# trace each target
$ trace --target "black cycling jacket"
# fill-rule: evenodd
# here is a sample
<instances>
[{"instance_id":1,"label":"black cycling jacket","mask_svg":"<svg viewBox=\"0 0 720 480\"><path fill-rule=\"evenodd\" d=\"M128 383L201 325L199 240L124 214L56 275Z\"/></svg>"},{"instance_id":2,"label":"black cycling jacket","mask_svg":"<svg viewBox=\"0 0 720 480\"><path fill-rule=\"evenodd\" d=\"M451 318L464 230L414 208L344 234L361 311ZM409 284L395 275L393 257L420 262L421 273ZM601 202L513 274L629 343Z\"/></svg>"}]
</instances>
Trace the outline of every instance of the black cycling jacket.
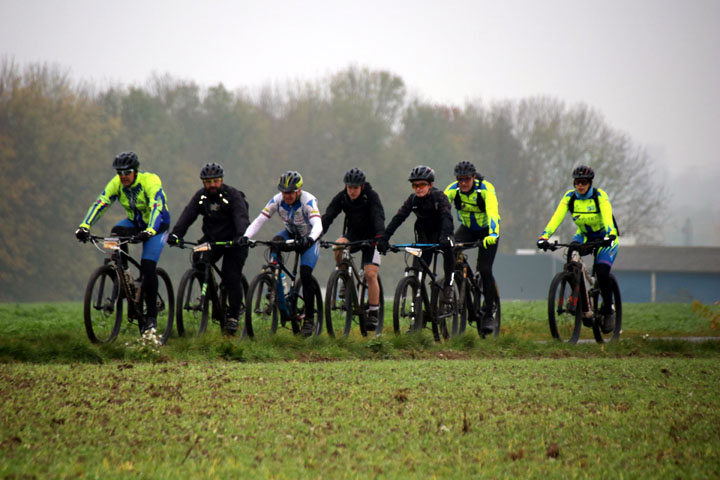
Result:
<instances>
[{"instance_id":1,"label":"black cycling jacket","mask_svg":"<svg viewBox=\"0 0 720 480\"><path fill-rule=\"evenodd\" d=\"M196 192L181 214L171 233L183 238L189 228L199 215L203 216L202 230L204 241L229 241L234 240L244 233L249 225L248 209L244 194L239 190L224 184L216 195L209 195L204 187Z\"/></svg>"},{"instance_id":2,"label":"black cycling jacket","mask_svg":"<svg viewBox=\"0 0 720 480\"><path fill-rule=\"evenodd\" d=\"M369 183L366 183L363 190L358 198L354 200L350 199L345 189L338 193L331 201L322 217L323 233L326 233L336 217L342 212L346 213L343 228L343 235L351 240L361 240L372 239L384 233L385 216L383 207L379 196Z\"/></svg>"},{"instance_id":3,"label":"black cycling jacket","mask_svg":"<svg viewBox=\"0 0 720 480\"><path fill-rule=\"evenodd\" d=\"M441 235L450 237L453 233L453 223L450 204L446 195L441 191L433 187L427 195L423 197L419 197L415 194L411 194L406 200L386 227L386 236L389 238L412 212L417 216L414 228L416 233L436 238Z\"/></svg>"}]
</instances>

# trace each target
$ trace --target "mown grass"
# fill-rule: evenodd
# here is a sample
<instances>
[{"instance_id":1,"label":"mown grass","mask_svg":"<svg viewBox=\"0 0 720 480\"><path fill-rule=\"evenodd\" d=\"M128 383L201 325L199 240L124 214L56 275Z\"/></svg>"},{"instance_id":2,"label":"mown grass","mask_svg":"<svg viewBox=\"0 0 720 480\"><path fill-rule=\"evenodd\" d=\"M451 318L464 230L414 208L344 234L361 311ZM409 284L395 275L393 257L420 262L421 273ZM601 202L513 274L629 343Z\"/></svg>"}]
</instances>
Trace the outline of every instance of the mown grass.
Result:
<instances>
[{"instance_id":1,"label":"mown grass","mask_svg":"<svg viewBox=\"0 0 720 480\"><path fill-rule=\"evenodd\" d=\"M616 359L514 359L430 360L238 363L226 362L116 363L112 365L55 365L9 364L0 373L0 387L2 422L0 472L2 478L56 477L105 478L501 478L717 478L720 473L720 400L716 392L719 378L716 359L632 358Z\"/></svg>"}]
</instances>

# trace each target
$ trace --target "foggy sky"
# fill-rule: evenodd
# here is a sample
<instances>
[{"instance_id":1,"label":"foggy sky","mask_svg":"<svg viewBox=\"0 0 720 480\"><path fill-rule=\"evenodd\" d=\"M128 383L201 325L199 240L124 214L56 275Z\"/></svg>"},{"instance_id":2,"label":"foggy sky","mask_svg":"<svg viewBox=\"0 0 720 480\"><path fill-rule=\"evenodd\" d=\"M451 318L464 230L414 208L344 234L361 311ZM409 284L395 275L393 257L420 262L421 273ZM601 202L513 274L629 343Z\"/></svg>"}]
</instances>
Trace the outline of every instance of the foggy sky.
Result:
<instances>
[{"instance_id":1,"label":"foggy sky","mask_svg":"<svg viewBox=\"0 0 720 480\"><path fill-rule=\"evenodd\" d=\"M245 1L133 0L114 2L94 0L0 0L0 55L20 63L49 62L68 69L73 78L102 86L116 83L144 85L152 74L166 74L206 86L221 83L231 90L241 88L252 91L269 82L282 85L291 80L313 80L353 65L390 71L402 77L412 93L427 101L463 105L467 100L496 101L548 94L571 104L582 102L600 111L610 126L627 133L657 160L657 170L674 192L667 228L679 230L687 216L697 217L695 244L720 244L720 57L720 2L711 0L509 1L454 0L444 1Z\"/></svg>"}]
</instances>

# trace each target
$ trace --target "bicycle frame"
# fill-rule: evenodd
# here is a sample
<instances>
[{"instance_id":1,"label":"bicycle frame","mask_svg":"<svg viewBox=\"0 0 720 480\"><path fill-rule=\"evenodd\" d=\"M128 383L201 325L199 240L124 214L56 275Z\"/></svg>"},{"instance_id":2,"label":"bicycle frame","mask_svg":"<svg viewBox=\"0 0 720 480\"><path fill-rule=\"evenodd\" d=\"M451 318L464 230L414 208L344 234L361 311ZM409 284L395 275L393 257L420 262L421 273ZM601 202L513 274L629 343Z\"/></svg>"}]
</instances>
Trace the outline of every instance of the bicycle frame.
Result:
<instances>
[{"instance_id":1,"label":"bicycle frame","mask_svg":"<svg viewBox=\"0 0 720 480\"><path fill-rule=\"evenodd\" d=\"M222 279L222 273L215 263L210 261L210 253L213 247L230 247L234 243L230 241L197 243L185 241L181 241L177 246L182 249L187 245L192 246L191 260L192 268L198 271L200 271L192 261L192 254L196 253L200 253L199 262L203 264L201 273L203 274L203 282L201 288L200 306L204 305L205 299L210 288L211 300L216 307L213 312L219 311L219 319L215 318L213 319L224 323L225 309L221 299L220 288L220 284L216 281L215 273ZM181 308L186 308L190 299L184 299Z\"/></svg>"},{"instance_id":2,"label":"bicycle frame","mask_svg":"<svg viewBox=\"0 0 720 480\"><path fill-rule=\"evenodd\" d=\"M140 289L140 285L136 285L128 272L123 268L121 255L125 255L125 259L136 267L140 271L140 264L121 249L121 245L125 244L136 243L134 237L127 237L115 236L107 237L91 235L89 239L98 250L106 254L105 264L109 265L115 270L119 284L122 289L129 306L128 313L128 319L134 319L139 321L143 319L142 304L142 297ZM101 287L97 292L102 292L105 279L101 279ZM98 298L96 305L100 304L102 299ZM142 276L140 276L138 282L142 282ZM102 240L102 246L98 245ZM112 292L116 294L120 292Z\"/></svg>"}]
</instances>

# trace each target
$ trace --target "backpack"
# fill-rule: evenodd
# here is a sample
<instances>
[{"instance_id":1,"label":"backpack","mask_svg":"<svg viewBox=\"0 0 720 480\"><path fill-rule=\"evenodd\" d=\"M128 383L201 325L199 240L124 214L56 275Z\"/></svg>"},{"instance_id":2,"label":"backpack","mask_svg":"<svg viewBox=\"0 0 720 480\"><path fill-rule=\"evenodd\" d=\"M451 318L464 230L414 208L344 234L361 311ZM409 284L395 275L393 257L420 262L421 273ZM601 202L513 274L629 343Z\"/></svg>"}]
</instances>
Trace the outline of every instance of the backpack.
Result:
<instances>
[{"instance_id":1,"label":"backpack","mask_svg":"<svg viewBox=\"0 0 720 480\"><path fill-rule=\"evenodd\" d=\"M576 198L576 193L574 190L568 203L568 210L571 214L571 215L575 214L574 205ZM597 188L593 188L593 193L591 196L595 203L597 213L601 214L601 211L598 197ZM617 232L618 236L620 236L620 230L614 215L613 213L612 218L614 227Z\"/></svg>"},{"instance_id":2,"label":"backpack","mask_svg":"<svg viewBox=\"0 0 720 480\"><path fill-rule=\"evenodd\" d=\"M480 176L478 186L476 190L477 193L476 202L477 207L481 210L481 213L485 213L486 211L485 201L481 194L481 190L483 178ZM460 197L461 192L458 186L458 190L454 198L454 206L459 212L462 208L462 201Z\"/></svg>"}]
</instances>

